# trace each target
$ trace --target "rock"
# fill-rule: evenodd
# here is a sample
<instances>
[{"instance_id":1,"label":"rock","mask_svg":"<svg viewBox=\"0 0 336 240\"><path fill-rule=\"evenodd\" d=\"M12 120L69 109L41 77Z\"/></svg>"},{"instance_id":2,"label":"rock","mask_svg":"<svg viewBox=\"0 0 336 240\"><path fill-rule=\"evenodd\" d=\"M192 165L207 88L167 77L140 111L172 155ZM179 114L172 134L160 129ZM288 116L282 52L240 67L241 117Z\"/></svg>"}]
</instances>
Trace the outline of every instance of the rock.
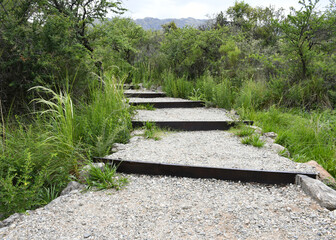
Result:
<instances>
[{"instance_id":1,"label":"rock","mask_svg":"<svg viewBox=\"0 0 336 240\"><path fill-rule=\"evenodd\" d=\"M336 210L334 210L330 212L330 217L333 217L331 218L336 219Z\"/></svg>"},{"instance_id":2,"label":"rock","mask_svg":"<svg viewBox=\"0 0 336 240\"><path fill-rule=\"evenodd\" d=\"M336 182L334 178L320 165L315 161L312 160L310 161L306 163L304 163L313 167L317 170L319 179L324 182L328 184L336 184Z\"/></svg>"},{"instance_id":3,"label":"rock","mask_svg":"<svg viewBox=\"0 0 336 240\"><path fill-rule=\"evenodd\" d=\"M144 129L140 129L138 130L134 130L131 134L131 136L142 136L145 132L145 130ZM125 148L125 145L123 144L117 144L119 145L123 145L122 149L119 150L121 150ZM116 145L115 143L113 146Z\"/></svg>"},{"instance_id":4,"label":"rock","mask_svg":"<svg viewBox=\"0 0 336 240\"><path fill-rule=\"evenodd\" d=\"M129 141L130 143L137 142L143 139L143 137L141 136L136 136L132 137Z\"/></svg>"},{"instance_id":5,"label":"rock","mask_svg":"<svg viewBox=\"0 0 336 240\"><path fill-rule=\"evenodd\" d=\"M264 136L269 138L273 139L277 138L278 135L276 133L272 132L267 132L263 134Z\"/></svg>"},{"instance_id":6,"label":"rock","mask_svg":"<svg viewBox=\"0 0 336 240\"><path fill-rule=\"evenodd\" d=\"M232 109L228 114L231 116L233 120L239 120L240 117L239 117L238 113L234 110Z\"/></svg>"},{"instance_id":7,"label":"rock","mask_svg":"<svg viewBox=\"0 0 336 240\"><path fill-rule=\"evenodd\" d=\"M296 184L300 185L304 192L308 195L309 195L318 202L321 206L326 208L330 210L335 210L336 208L336 191L327 186L322 182L316 179L314 179L304 175L297 175L296 180Z\"/></svg>"},{"instance_id":8,"label":"rock","mask_svg":"<svg viewBox=\"0 0 336 240\"><path fill-rule=\"evenodd\" d=\"M6 219L0 222L0 228L6 227L10 225L21 218L22 214L16 213L10 216Z\"/></svg>"},{"instance_id":9,"label":"rock","mask_svg":"<svg viewBox=\"0 0 336 240\"><path fill-rule=\"evenodd\" d=\"M114 143L116 144L113 144L112 148L112 152L115 152L125 149L125 144L118 143ZM133 135L133 132L132 133Z\"/></svg>"},{"instance_id":10,"label":"rock","mask_svg":"<svg viewBox=\"0 0 336 240\"><path fill-rule=\"evenodd\" d=\"M86 233L85 235L84 233L84 238L89 238L91 235L91 233Z\"/></svg>"},{"instance_id":11,"label":"rock","mask_svg":"<svg viewBox=\"0 0 336 240\"><path fill-rule=\"evenodd\" d=\"M270 145L274 144L274 142L275 140L271 138L265 136L261 136L260 139L261 140L265 142Z\"/></svg>"},{"instance_id":12,"label":"rock","mask_svg":"<svg viewBox=\"0 0 336 240\"><path fill-rule=\"evenodd\" d=\"M85 185L79 183L75 181L70 181L72 182L69 182L66 188L62 191L60 195L62 195L60 196L66 195L75 190L81 190L85 188Z\"/></svg>"},{"instance_id":13,"label":"rock","mask_svg":"<svg viewBox=\"0 0 336 240\"><path fill-rule=\"evenodd\" d=\"M156 88L156 91L161 92L163 91L162 86L160 86Z\"/></svg>"},{"instance_id":14,"label":"rock","mask_svg":"<svg viewBox=\"0 0 336 240\"><path fill-rule=\"evenodd\" d=\"M271 149L278 153L279 154L286 157L290 157L290 154L288 150L284 147L278 144L275 143L271 145Z\"/></svg>"},{"instance_id":15,"label":"rock","mask_svg":"<svg viewBox=\"0 0 336 240\"><path fill-rule=\"evenodd\" d=\"M105 165L104 163L91 163L91 165L88 165L84 166L82 170L80 171L79 176L80 179L86 179L88 177L90 168L91 168L91 166L101 169L103 172Z\"/></svg>"},{"instance_id":16,"label":"rock","mask_svg":"<svg viewBox=\"0 0 336 240\"><path fill-rule=\"evenodd\" d=\"M261 128L257 126L249 126L254 129L256 134L262 135L262 128Z\"/></svg>"}]
</instances>

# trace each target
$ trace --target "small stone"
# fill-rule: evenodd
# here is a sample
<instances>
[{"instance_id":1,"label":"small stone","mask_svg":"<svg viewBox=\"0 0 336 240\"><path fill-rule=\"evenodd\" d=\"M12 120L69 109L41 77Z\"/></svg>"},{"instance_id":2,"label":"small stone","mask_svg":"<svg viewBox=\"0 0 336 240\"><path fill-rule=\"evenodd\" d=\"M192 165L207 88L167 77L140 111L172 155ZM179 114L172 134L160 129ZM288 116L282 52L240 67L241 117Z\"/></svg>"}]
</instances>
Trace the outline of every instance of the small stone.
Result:
<instances>
[{"instance_id":1,"label":"small stone","mask_svg":"<svg viewBox=\"0 0 336 240\"><path fill-rule=\"evenodd\" d=\"M271 149L279 154L281 154L283 156L290 157L290 154L288 150L284 147L278 144L275 143L271 145Z\"/></svg>"},{"instance_id":2,"label":"small stone","mask_svg":"<svg viewBox=\"0 0 336 240\"><path fill-rule=\"evenodd\" d=\"M21 218L22 214L16 213L10 216L6 219L0 222L0 228L8 226L12 224L16 221Z\"/></svg>"},{"instance_id":3,"label":"small stone","mask_svg":"<svg viewBox=\"0 0 336 240\"><path fill-rule=\"evenodd\" d=\"M85 235L84 233L84 238L89 238L91 235L91 233L86 233Z\"/></svg>"},{"instance_id":4,"label":"small stone","mask_svg":"<svg viewBox=\"0 0 336 240\"><path fill-rule=\"evenodd\" d=\"M62 191L60 195L62 195L60 196L66 195L73 191L77 190L81 190L85 188L85 186L84 185L79 183L75 181L70 181L72 182L69 182L66 188Z\"/></svg>"},{"instance_id":5,"label":"small stone","mask_svg":"<svg viewBox=\"0 0 336 240\"><path fill-rule=\"evenodd\" d=\"M256 134L260 134L261 136L262 132L262 128L261 128L257 126L249 126L254 129Z\"/></svg>"},{"instance_id":6,"label":"small stone","mask_svg":"<svg viewBox=\"0 0 336 240\"><path fill-rule=\"evenodd\" d=\"M334 219L336 219L336 210L330 212L330 217Z\"/></svg>"},{"instance_id":7,"label":"small stone","mask_svg":"<svg viewBox=\"0 0 336 240\"><path fill-rule=\"evenodd\" d=\"M91 165L87 165L83 167L79 174L80 175L79 178L81 179L85 179L87 178L89 174L89 169L90 171L91 167L93 167L101 169L103 172L105 165L105 163L91 163Z\"/></svg>"},{"instance_id":8,"label":"small stone","mask_svg":"<svg viewBox=\"0 0 336 240\"><path fill-rule=\"evenodd\" d=\"M274 139L277 138L278 135L274 132L268 132L264 133L264 136L270 138Z\"/></svg>"}]
</instances>

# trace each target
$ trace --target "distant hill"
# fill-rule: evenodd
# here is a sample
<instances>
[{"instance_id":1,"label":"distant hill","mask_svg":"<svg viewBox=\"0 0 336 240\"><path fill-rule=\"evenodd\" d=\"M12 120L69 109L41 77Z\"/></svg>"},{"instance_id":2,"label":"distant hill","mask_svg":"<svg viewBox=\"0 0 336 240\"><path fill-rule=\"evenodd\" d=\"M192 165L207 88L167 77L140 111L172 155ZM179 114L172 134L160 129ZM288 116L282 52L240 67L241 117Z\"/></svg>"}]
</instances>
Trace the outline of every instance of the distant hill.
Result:
<instances>
[{"instance_id":1,"label":"distant hill","mask_svg":"<svg viewBox=\"0 0 336 240\"><path fill-rule=\"evenodd\" d=\"M162 29L161 25L174 21L177 27L182 28L188 25L189 26L197 27L201 25L206 23L208 21L205 19L183 18L179 19L161 19L155 18L147 17L143 19L138 19L134 20L136 24L140 25L141 26L146 30L158 30Z\"/></svg>"}]
</instances>

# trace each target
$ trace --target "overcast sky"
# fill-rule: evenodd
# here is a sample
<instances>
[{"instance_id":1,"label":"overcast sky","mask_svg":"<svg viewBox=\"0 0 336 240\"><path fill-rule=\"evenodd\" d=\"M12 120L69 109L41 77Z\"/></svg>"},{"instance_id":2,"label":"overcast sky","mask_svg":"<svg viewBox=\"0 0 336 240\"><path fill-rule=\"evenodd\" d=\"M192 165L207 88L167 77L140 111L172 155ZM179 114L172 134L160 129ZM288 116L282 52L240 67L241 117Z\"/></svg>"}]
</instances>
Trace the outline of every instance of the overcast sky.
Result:
<instances>
[{"instance_id":1,"label":"overcast sky","mask_svg":"<svg viewBox=\"0 0 336 240\"><path fill-rule=\"evenodd\" d=\"M164 19L165 18L184 18L191 17L199 19L207 19L207 15L213 16L212 15L226 10L229 7L234 5L235 0L123 0L123 6L129 10L123 15L135 19L149 17ZM281 7L287 10L292 6L299 10L298 0L291 1L289 0L245 0L245 2L254 7L258 6L262 6L264 7L272 5L279 9ZM318 4L320 10L322 10L329 4L329 0L320 0Z\"/></svg>"}]
</instances>

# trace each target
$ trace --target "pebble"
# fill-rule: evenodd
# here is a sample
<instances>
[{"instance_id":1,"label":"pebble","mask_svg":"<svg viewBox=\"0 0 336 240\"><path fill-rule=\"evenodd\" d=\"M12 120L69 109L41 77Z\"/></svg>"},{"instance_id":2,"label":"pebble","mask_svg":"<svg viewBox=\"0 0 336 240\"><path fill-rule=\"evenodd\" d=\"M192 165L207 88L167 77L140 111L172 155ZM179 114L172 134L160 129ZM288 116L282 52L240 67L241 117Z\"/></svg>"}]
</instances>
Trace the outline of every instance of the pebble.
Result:
<instances>
[{"instance_id":1,"label":"pebble","mask_svg":"<svg viewBox=\"0 0 336 240\"><path fill-rule=\"evenodd\" d=\"M216 130L214 131L175 132L163 135L160 140L147 139L138 136L131 138L130 142L122 149L115 153L106 157L113 159L134 160L138 161L153 162L175 164L199 166L232 168L277 171L289 171L307 173L315 173L315 169L308 165L294 162L286 157L281 156L268 147L258 148L252 146L242 144L240 139L229 132Z\"/></svg>"},{"instance_id":2,"label":"pebble","mask_svg":"<svg viewBox=\"0 0 336 240\"><path fill-rule=\"evenodd\" d=\"M117 191L111 189L97 192L73 193L60 197L61 200L22 216L16 220L14 228L4 227L0 232L0 239L81 239L77 237L96 239L230 239L266 239L270 236L279 239L292 239L296 237L300 239L336 239L336 224L329 211L318 206L311 198L307 198L303 191L295 185L281 186L272 186L256 184L229 182L210 179L197 179L128 175L130 183L127 188ZM67 209L74 209L72 213L68 213ZM80 203L84 204L80 208L76 207ZM108 197L109 201L103 201ZM292 211L286 210L292 207ZM103 207L99 206L103 202Z\"/></svg>"}]
</instances>

